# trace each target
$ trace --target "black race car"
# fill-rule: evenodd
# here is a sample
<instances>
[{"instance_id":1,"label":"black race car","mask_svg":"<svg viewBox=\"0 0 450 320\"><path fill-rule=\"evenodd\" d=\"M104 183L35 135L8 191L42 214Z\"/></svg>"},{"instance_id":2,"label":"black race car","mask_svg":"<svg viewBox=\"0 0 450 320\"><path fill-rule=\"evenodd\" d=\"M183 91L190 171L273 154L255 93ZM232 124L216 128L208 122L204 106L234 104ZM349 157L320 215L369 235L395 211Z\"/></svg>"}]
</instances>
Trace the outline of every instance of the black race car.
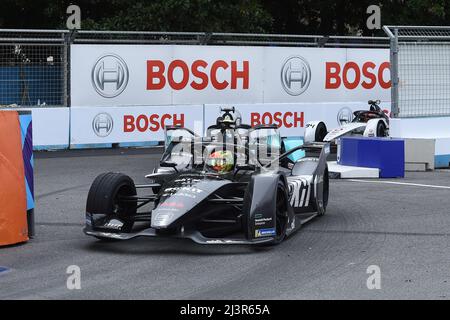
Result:
<instances>
[{"instance_id":1,"label":"black race car","mask_svg":"<svg viewBox=\"0 0 450 320\"><path fill-rule=\"evenodd\" d=\"M160 167L145 177L150 180L148 184L136 186L129 176L119 173L103 173L95 179L89 191L86 208L86 219L85 234L101 239L116 239L125 240L140 236L188 238L200 244L277 244L290 235L306 222L325 213L328 201L329 188L328 171L326 159L329 152L329 143L300 144L301 142L280 137L276 126L258 126L253 128L242 123L239 113L233 108L223 108L216 124L208 128L206 137L200 137L188 129L180 127L167 127L165 150L160 162Z\"/></svg>"}]
</instances>

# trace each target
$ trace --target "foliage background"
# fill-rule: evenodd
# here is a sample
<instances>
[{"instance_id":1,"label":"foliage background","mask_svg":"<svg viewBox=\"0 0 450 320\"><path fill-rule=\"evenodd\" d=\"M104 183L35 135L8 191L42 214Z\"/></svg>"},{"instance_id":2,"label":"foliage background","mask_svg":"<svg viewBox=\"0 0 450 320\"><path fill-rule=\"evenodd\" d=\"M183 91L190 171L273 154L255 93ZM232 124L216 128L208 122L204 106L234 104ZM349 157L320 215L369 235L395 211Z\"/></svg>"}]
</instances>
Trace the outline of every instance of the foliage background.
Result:
<instances>
[{"instance_id":1,"label":"foliage background","mask_svg":"<svg viewBox=\"0 0 450 320\"><path fill-rule=\"evenodd\" d=\"M382 24L411 25L450 25L450 0L389 0L385 1L365 0L287 0L283 1L269 0L134 0L80 0L76 1L58 0L0 0L0 28L19 28L64 29L67 17L66 9L71 3L80 6L82 17L82 29L115 30L179 31L224 32L303 34L338 35L383 35L382 31L371 31L366 28L366 21L368 17L366 10L369 5L375 4L381 7Z\"/></svg>"}]
</instances>

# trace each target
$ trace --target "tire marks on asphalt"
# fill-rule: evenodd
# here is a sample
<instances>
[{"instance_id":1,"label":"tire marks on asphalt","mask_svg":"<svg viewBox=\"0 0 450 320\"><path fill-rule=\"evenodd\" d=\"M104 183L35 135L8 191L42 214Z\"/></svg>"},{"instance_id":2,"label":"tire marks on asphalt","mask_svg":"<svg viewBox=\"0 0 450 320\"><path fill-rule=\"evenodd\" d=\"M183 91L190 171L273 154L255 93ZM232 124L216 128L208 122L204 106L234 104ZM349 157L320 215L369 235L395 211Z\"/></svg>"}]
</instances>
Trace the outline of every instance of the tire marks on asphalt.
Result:
<instances>
[{"instance_id":1,"label":"tire marks on asphalt","mask_svg":"<svg viewBox=\"0 0 450 320\"><path fill-rule=\"evenodd\" d=\"M61 189L46 193L38 195L35 196L35 200L40 200L40 199L54 195L68 191L69 191L86 187L90 186L90 184L81 184L83 185L79 185L71 187Z\"/></svg>"}]
</instances>

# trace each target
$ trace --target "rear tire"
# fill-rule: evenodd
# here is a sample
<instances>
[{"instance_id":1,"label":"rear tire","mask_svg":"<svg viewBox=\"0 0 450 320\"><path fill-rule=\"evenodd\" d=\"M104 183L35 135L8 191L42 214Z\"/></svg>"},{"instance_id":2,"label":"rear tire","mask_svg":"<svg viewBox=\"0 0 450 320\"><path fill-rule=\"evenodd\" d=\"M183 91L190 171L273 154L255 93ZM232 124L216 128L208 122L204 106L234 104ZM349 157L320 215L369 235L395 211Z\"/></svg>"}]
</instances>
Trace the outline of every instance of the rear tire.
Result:
<instances>
[{"instance_id":1,"label":"rear tire","mask_svg":"<svg viewBox=\"0 0 450 320\"><path fill-rule=\"evenodd\" d=\"M119 173L108 172L108 173L99 174L93 182L89 191L86 206L86 212L93 214L103 214L107 216L115 216L125 221L125 223L121 231L129 232L133 226L133 217L136 213L137 201L125 201L121 200L121 197L128 196L134 196L137 194L134 182L129 176ZM96 237L103 240L110 240L109 238Z\"/></svg>"},{"instance_id":2,"label":"rear tire","mask_svg":"<svg viewBox=\"0 0 450 320\"><path fill-rule=\"evenodd\" d=\"M321 216L325 215L328 203L329 195L329 175L328 168L325 168L323 180L323 191L322 195L323 201L323 206L322 211L318 211L319 216Z\"/></svg>"},{"instance_id":3,"label":"rear tire","mask_svg":"<svg viewBox=\"0 0 450 320\"><path fill-rule=\"evenodd\" d=\"M326 125L322 122L320 122L317 126L317 128L315 132L315 141L318 142L323 142L324 139L328 132L327 131Z\"/></svg>"},{"instance_id":4,"label":"rear tire","mask_svg":"<svg viewBox=\"0 0 450 320\"><path fill-rule=\"evenodd\" d=\"M381 121L380 120L377 124L377 137L385 137L386 135L386 128L385 124Z\"/></svg>"}]
</instances>

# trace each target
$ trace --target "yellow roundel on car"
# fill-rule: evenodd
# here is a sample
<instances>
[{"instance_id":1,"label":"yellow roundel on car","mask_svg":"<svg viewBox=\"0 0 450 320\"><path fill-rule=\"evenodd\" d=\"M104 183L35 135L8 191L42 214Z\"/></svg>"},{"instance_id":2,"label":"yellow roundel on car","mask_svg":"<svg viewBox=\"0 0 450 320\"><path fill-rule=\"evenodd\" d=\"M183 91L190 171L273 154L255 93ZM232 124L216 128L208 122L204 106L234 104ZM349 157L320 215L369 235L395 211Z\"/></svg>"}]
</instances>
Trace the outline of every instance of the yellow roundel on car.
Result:
<instances>
[{"instance_id":1,"label":"yellow roundel on car","mask_svg":"<svg viewBox=\"0 0 450 320\"><path fill-rule=\"evenodd\" d=\"M219 173L227 173L233 170L234 164L234 157L232 152L230 151L216 151L212 153L211 153L208 158L206 162L206 164L209 169Z\"/></svg>"}]
</instances>

